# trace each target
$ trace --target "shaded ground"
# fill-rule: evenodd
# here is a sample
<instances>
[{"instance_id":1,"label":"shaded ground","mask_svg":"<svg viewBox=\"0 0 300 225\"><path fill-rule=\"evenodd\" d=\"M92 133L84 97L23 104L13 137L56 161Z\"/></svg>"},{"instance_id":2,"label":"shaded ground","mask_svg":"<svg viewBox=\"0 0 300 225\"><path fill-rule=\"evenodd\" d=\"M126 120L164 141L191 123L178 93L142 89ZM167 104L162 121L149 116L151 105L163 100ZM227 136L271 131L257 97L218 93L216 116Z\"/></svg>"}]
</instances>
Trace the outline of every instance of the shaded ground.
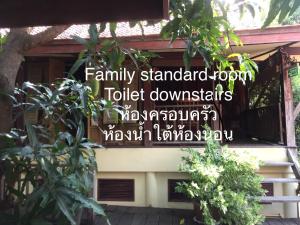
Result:
<instances>
[{"instance_id":1,"label":"shaded ground","mask_svg":"<svg viewBox=\"0 0 300 225\"><path fill-rule=\"evenodd\" d=\"M193 212L190 210L165 209L138 207L130 207L110 206L106 206L106 213L107 213L111 223L111 225L197 225L193 220ZM295 220L297 219L268 219L263 225L300 225L300 223ZM105 219L101 218L96 218L96 225L106 225ZM179 223L183 221L185 223Z\"/></svg>"}]
</instances>

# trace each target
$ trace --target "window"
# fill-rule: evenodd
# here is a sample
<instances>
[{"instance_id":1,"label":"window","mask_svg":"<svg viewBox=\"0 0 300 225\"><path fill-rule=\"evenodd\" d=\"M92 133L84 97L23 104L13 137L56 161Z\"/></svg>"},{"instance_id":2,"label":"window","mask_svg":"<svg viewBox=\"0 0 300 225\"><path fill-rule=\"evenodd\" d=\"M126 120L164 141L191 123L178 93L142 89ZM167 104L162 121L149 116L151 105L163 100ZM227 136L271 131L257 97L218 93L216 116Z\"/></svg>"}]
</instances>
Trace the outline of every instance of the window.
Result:
<instances>
[{"instance_id":1,"label":"window","mask_svg":"<svg viewBox=\"0 0 300 225\"><path fill-rule=\"evenodd\" d=\"M266 189L266 196L274 196L274 184L272 183L262 183L262 187L265 191ZM265 204L273 204L271 203L262 203Z\"/></svg>"},{"instance_id":2,"label":"window","mask_svg":"<svg viewBox=\"0 0 300 225\"><path fill-rule=\"evenodd\" d=\"M179 182L187 181L188 180L180 179L169 179L168 182L168 201L171 202L190 202L190 200L182 193L176 192L176 190L175 189Z\"/></svg>"},{"instance_id":3,"label":"window","mask_svg":"<svg viewBox=\"0 0 300 225\"><path fill-rule=\"evenodd\" d=\"M274 187L273 183L263 183L262 186L263 189L267 191L266 194L266 196L274 196Z\"/></svg>"},{"instance_id":4,"label":"window","mask_svg":"<svg viewBox=\"0 0 300 225\"><path fill-rule=\"evenodd\" d=\"M134 180L132 179L98 179L98 201L134 201Z\"/></svg>"}]
</instances>

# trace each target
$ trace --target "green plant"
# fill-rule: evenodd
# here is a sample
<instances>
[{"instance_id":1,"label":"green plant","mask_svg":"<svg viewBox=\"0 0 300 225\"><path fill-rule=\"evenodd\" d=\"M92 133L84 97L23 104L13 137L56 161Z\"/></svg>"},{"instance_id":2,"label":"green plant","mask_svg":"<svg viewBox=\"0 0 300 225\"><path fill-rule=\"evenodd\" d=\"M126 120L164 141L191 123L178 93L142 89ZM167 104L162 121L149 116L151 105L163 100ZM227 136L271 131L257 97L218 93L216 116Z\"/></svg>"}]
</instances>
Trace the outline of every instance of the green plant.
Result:
<instances>
[{"instance_id":1,"label":"green plant","mask_svg":"<svg viewBox=\"0 0 300 225\"><path fill-rule=\"evenodd\" d=\"M26 122L24 130L12 129L10 133L0 134L1 142L6 144L5 148L1 149L0 154L4 171L7 201L12 203L10 207L14 207L13 214L2 214L2 220L7 224L33 225L42 223L47 224L52 221L61 224L79 224L82 207L91 208L98 214L105 216L101 207L93 200L88 197L93 186L93 175L96 170L96 166L94 147L102 147L94 143L91 143L85 136L86 131L85 122L89 117L97 121L103 112L110 113L122 113L122 107L115 105L110 101L100 98L99 94L100 86L99 82L95 80L82 83L72 78L81 65L88 65L103 70L118 70L124 63L126 57L130 57L138 70L140 65L147 66L150 58L156 55L148 52L122 48L115 35L116 23L109 23L112 39L100 40L99 36L104 30L107 24L101 24L99 28L93 23L89 28L90 39L83 39L79 37L73 38L85 46L81 53L69 72L70 79L61 79L50 85L34 84L26 81L20 89L15 89L15 95L10 97L18 117L24 115L26 121L27 115L39 118L34 123Z\"/></svg>"},{"instance_id":2,"label":"green plant","mask_svg":"<svg viewBox=\"0 0 300 225\"><path fill-rule=\"evenodd\" d=\"M227 18L227 10L224 6L224 3L218 0L196 0L192 1L188 0L172 0L170 3L170 20L162 27L161 36L164 38L169 38L172 44L177 39L183 39L186 43L186 48L183 55L183 59L186 69L190 69L192 58L200 54L204 60L206 67L213 69L217 69L220 71L238 71L247 72L252 75L247 78L253 81L258 68L255 62L251 60L248 54L242 54L233 52L231 45L243 46L242 42L238 36L236 35ZM233 92L234 89L234 80L230 79L228 82L228 89ZM241 6L246 7L250 5L246 4ZM233 59L238 59L236 64Z\"/></svg>"},{"instance_id":3,"label":"green plant","mask_svg":"<svg viewBox=\"0 0 300 225\"><path fill-rule=\"evenodd\" d=\"M74 64L69 72L71 76L77 71L80 66L85 65L89 65L102 70L108 70L115 71L120 69L123 65L125 61L126 57L131 59L131 61L135 66L137 70L142 66L150 67L149 62L150 58L156 57L156 54L146 51L142 51L133 49L129 49L122 47L122 42L117 38L116 33L117 23L102 23L98 26L95 24L91 24L88 31L89 33L90 39L84 39L78 36L73 36L73 39L84 46L84 50L79 54L78 58ZM99 36L106 28L108 25L112 38L110 39L100 39Z\"/></svg>"},{"instance_id":4,"label":"green plant","mask_svg":"<svg viewBox=\"0 0 300 225\"><path fill-rule=\"evenodd\" d=\"M108 108L111 109L115 107L103 100L95 99L89 86L74 80L62 79L50 86L25 82L22 88L15 90L15 96L10 96L14 103L14 107L19 111L19 115L33 114L42 119L34 122L27 120L24 130L12 129L10 133L2 134L8 144L0 152L0 158L3 163L6 191L5 195L13 208L13 214L1 214L0 220L2 224L26 225L45 224L70 224L74 225L80 223L80 212L84 207L93 209L95 213L104 216L104 211L89 195L93 185L93 175L96 169L95 153L93 148L102 146L89 142L85 135L85 125L84 120L89 116L98 116Z\"/></svg>"},{"instance_id":5,"label":"green plant","mask_svg":"<svg viewBox=\"0 0 300 225\"><path fill-rule=\"evenodd\" d=\"M204 224L209 225L221 224L226 225L255 225L260 223L263 219L260 213L261 207L257 198L264 194L261 185L261 177L256 174L255 170L257 163L248 159L251 157L242 157L231 151L226 148L220 146L219 143L208 137L203 154L193 149L186 149L188 156L183 158L184 161L181 167L181 171L187 173L190 177L189 181L180 183L177 187L177 191L185 194L195 202L202 214ZM209 127L205 129L209 132Z\"/></svg>"},{"instance_id":6,"label":"green plant","mask_svg":"<svg viewBox=\"0 0 300 225\"><path fill-rule=\"evenodd\" d=\"M190 70L192 59L199 54L203 59L206 67L216 70L223 71L237 71L246 72L251 75L251 81L255 81L255 76L258 69L256 63L252 60L248 54L243 54L233 51L232 45L240 46L244 45L232 28L228 19L227 15L233 5L238 9L240 16L247 10L254 16L255 12L254 4L248 1L239 0L235 0L231 5L219 0L170 0L169 20L165 22L153 20L143 24L146 26L161 22L162 26L160 36L165 39L169 39L171 44L179 39L185 41L186 45L183 56L183 60L186 70ZM234 92L234 80L230 79L227 84L230 91ZM130 22L130 28L139 25L141 28L141 22Z\"/></svg>"},{"instance_id":7,"label":"green plant","mask_svg":"<svg viewBox=\"0 0 300 225\"><path fill-rule=\"evenodd\" d=\"M5 44L7 40L7 36L2 34L0 34L0 54L2 51L4 43Z\"/></svg>"},{"instance_id":8,"label":"green plant","mask_svg":"<svg viewBox=\"0 0 300 225\"><path fill-rule=\"evenodd\" d=\"M268 15L264 23L263 27L267 27L268 26L278 17L278 22L281 23L282 23L287 16L290 17L299 9L300 5L300 1L296 0L292 0L288 1L284 0L271 0L270 2L270 6L269 10Z\"/></svg>"}]
</instances>

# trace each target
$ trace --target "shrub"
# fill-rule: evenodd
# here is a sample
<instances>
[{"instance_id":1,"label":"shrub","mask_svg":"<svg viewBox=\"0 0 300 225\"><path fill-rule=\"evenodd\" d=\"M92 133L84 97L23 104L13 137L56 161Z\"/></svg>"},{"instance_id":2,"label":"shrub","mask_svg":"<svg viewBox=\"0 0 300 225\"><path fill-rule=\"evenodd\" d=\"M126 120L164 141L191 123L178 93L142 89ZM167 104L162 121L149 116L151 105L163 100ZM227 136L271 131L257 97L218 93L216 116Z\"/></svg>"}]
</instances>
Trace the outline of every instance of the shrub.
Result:
<instances>
[{"instance_id":1,"label":"shrub","mask_svg":"<svg viewBox=\"0 0 300 225\"><path fill-rule=\"evenodd\" d=\"M80 82L69 79L63 79L58 81L51 86L24 82L22 89L15 88L15 96L10 96L14 102L14 106L20 114L33 113L40 115L41 121L32 122L25 120L25 129L13 129L8 133L0 135L8 146L0 149L0 159L2 163L5 179L5 195L10 206L8 213L0 213L0 224L8 225L13 224L24 225L45 224L74 225L80 223L81 212L83 208L92 208L96 214L106 216L103 210L97 202L89 197L93 186L93 175L96 170L96 163L94 147L102 147L90 142L85 136L85 125L84 120L89 116L96 116L104 111L108 107L105 100L95 99L89 86Z\"/></svg>"},{"instance_id":2,"label":"shrub","mask_svg":"<svg viewBox=\"0 0 300 225\"><path fill-rule=\"evenodd\" d=\"M264 194L261 184L261 178L255 171L258 165L256 161L247 157L243 157L231 151L225 147L221 147L219 143L209 138L206 143L205 150L203 153L190 148L185 150L189 155L183 158L183 163L180 170L187 173L190 177L189 181L180 183L177 187L177 191L185 194L194 201L195 205L199 206L202 214L204 224L210 225L219 224L232 225L230 224L247 225L252 225L259 224L264 219L261 215L261 206L258 198Z\"/></svg>"}]
</instances>

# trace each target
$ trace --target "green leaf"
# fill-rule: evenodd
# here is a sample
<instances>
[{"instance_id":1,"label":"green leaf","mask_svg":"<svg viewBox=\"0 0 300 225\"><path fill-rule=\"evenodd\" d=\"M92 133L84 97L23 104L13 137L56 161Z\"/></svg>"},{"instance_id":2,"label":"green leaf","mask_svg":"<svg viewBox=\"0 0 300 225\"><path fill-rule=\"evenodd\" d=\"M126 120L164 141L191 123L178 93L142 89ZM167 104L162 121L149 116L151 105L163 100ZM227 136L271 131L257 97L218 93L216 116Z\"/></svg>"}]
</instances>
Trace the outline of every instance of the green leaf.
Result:
<instances>
[{"instance_id":1,"label":"green leaf","mask_svg":"<svg viewBox=\"0 0 300 225\"><path fill-rule=\"evenodd\" d=\"M82 45L87 46L88 42L89 41L83 38L75 35L70 37L77 42Z\"/></svg>"},{"instance_id":2,"label":"green leaf","mask_svg":"<svg viewBox=\"0 0 300 225\"><path fill-rule=\"evenodd\" d=\"M76 136L77 143L80 143L83 137L84 137L85 131L84 123L82 122L81 121L78 125Z\"/></svg>"},{"instance_id":3,"label":"green leaf","mask_svg":"<svg viewBox=\"0 0 300 225\"><path fill-rule=\"evenodd\" d=\"M137 25L138 21L130 21L129 23L129 27L132 28L133 28Z\"/></svg>"},{"instance_id":4,"label":"green leaf","mask_svg":"<svg viewBox=\"0 0 300 225\"><path fill-rule=\"evenodd\" d=\"M97 79L93 79L89 81L88 84L90 87L92 91L92 95L95 97L99 95L100 87L100 81L95 80Z\"/></svg>"},{"instance_id":5,"label":"green leaf","mask_svg":"<svg viewBox=\"0 0 300 225\"><path fill-rule=\"evenodd\" d=\"M254 19L255 16L255 10L253 6L254 5L249 4L245 4L245 8L247 8L247 9L251 14Z\"/></svg>"},{"instance_id":6,"label":"green leaf","mask_svg":"<svg viewBox=\"0 0 300 225\"><path fill-rule=\"evenodd\" d=\"M264 28L270 25L280 12L280 11L287 6L283 6L290 3L288 2L290 1L282 0L271 0L270 4L269 11L268 15L263 25L263 29Z\"/></svg>"},{"instance_id":7,"label":"green leaf","mask_svg":"<svg viewBox=\"0 0 300 225\"><path fill-rule=\"evenodd\" d=\"M58 190L62 193L66 194L70 196L84 205L85 207L93 209L95 213L99 215L106 216L106 215L102 207L94 200L86 197L80 193L78 192L72 191L71 189L61 188Z\"/></svg>"},{"instance_id":8,"label":"green leaf","mask_svg":"<svg viewBox=\"0 0 300 225\"><path fill-rule=\"evenodd\" d=\"M289 17L290 16L295 13L295 12L300 6L300 1L298 0L294 0L294 4L293 4L289 13Z\"/></svg>"},{"instance_id":9,"label":"green leaf","mask_svg":"<svg viewBox=\"0 0 300 225\"><path fill-rule=\"evenodd\" d=\"M62 132L59 134L59 138L62 140L66 140L69 146L70 145L73 143L74 139L71 133L67 132Z\"/></svg>"},{"instance_id":10,"label":"green leaf","mask_svg":"<svg viewBox=\"0 0 300 225\"><path fill-rule=\"evenodd\" d=\"M291 9L290 4L289 6L289 1L285 1L285 4L282 4L281 13L279 15L278 22L281 23L282 23L282 22L286 17L290 11Z\"/></svg>"},{"instance_id":11,"label":"green leaf","mask_svg":"<svg viewBox=\"0 0 300 225\"><path fill-rule=\"evenodd\" d=\"M47 187L45 184L42 185L34 189L33 191L28 197L25 201L26 208L27 206L28 208L30 204L36 202L42 198L43 194L47 193L48 192Z\"/></svg>"},{"instance_id":12,"label":"green leaf","mask_svg":"<svg viewBox=\"0 0 300 225\"><path fill-rule=\"evenodd\" d=\"M206 67L209 67L212 62L212 60L209 52L206 48L199 46L198 51L203 58L205 62Z\"/></svg>"},{"instance_id":13,"label":"green leaf","mask_svg":"<svg viewBox=\"0 0 300 225\"><path fill-rule=\"evenodd\" d=\"M144 30L144 25L140 22L138 22L138 25L142 33L142 37L143 36L145 35Z\"/></svg>"},{"instance_id":14,"label":"green leaf","mask_svg":"<svg viewBox=\"0 0 300 225\"><path fill-rule=\"evenodd\" d=\"M237 45L241 45L242 47L243 44L241 40L237 34L232 31L228 33L230 39Z\"/></svg>"},{"instance_id":15,"label":"green leaf","mask_svg":"<svg viewBox=\"0 0 300 225\"><path fill-rule=\"evenodd\" d=\"M223 92L223 88L222 84L217 84L215 88L215 89L217 92L219 94Z\"/></svg>"},{"instance_id":16,"label":"green leaf","mask_svg":"<svg viewBox=\"0 0 300 225\"><path fill-rule=\"evenodd\" d=\"M163 39L166 39L170 37L171 36L172 28L172 23L170 22L168 22L161 30L160 34Z\"/></svg>"},{"instance_id":17,"label":"green leaf","mask_svg":"<svg viewBox=\"0 0 300 225\"><path fill-rule=\"evenodd\" d=\"M7 157L19 156L24 157L32 158L33 150L30 146L25 146L23 147L17 147L7 148L1 149L0 154L0 159L3 159Z\"/></svg>"},{"instance_id":18,"label":"green leaf","mask_svg":"<svg viewBox=\"0 0 300 225\"><path fill-rule=\"evenodd\" d=\"M28 136L29 141L31 145L31 146L36 147L39 145L39 141L38 140L37 135L31 123L27 121L26 124L26 128Z\"/></svg>"},{"instance_id":19,"label":"green leaf","mask_svg":"<svg viewBox=\"0 0 300 225\"><path fill-rule=\"evenodd\" d=\"M73 76L77 71L83 64L87 63L87 58L83 58L81 59L77 59L76 61L71 68L68 74L70 75L68 76Z\"/></svg>"},{"instance_id":20,"label":"green leaf","mask_svg":"<svg viewBox=\"0 0 300 225\"><path fill-rule=\"evenodd\" d=\"M183 55L183 61L185 66L185 70L188 70L186 71L190 70L191 65L191 61L192 59L188 53L188 51L186 50Z\"/></svg>"},{"instance_id":21,"label":"green leaf","mask_svg":"<svg viewBox=\"0 0 300 225\"><path fill-rule=\"evenodd\" d=\"M234 91L234 87L235 81L233 79L229 79L228 82L228 89L232 94Z\"/></svg>"},{"instance_id":22,"label":"green leaf","mask_svg":"<svg viewBox=\"0 0 300 225\"><path fill-rule=\"evenodd\" d=\"M112 50L109 55L109 59L112 71L113 70L118 70L122 65L125 59L125 54L123 52L116 48L112 49Z\"/></svg>"},{"instance_id":23,"label":"green leaf","mask_svg":"<svg viewBox=\"0 0 300 225\"><path fill-rule=\"evenodd\" d=\"M25 89L29 89L41 95L42 95L42 92L39 90L37 85L32 83L28 81L27 81L23 83L22 87L23 91Z\"/></svg>"},{"instance_id":24,"label":"green leaf","mask_svg":"<svg viewBox=\"0 0 300 225\"><path fill-rule=\"evenodd\" d=\"M106 23L104 22L102 23L100 23L100 27L99 32L100 33L104 32L106 28Z\"/></svg>"},{"instance_id":25,"label":"green leaf","mask_svg":"<svg viewBox=\"0 0 300 225\"><path fill-rule=\"evenodd\" d=\"M117 23L113 22L111 23L109 23L110 32L112 36L112 37L116 38L116 35Z\"/></svg>"},{"instance_id":26,"label":"green leaf","mask_svg":"<svg viewBox=\"0 0 300 225\"><path fill-rule=\"evenodd\" d=\"M237 57L237 58L241 56L239 53L233 53L229 55L228 54L227 58L233 58Z\"/></svg>"},{"instance_id":27,"label":"green leaf","mask_svg":"<svg viewBox=\"0 0 300 225\"><path fill-rule=\"evenodd\" d=\"M56 194L58 195L55 196L57 204L62 213L63 213L72 225L76 225L76 221L75 221L74 217L70 211L68 206L65 203L63 199L60 195Z\"/></svg>"},{"instance_id":28,"label":"green leaf","mask_svg":"<svg viewBox=\"0 0 300 225\"><path fill-rule=\"evenodd\" d=\"M137 62L137 60L130 50L126 49L122 49L123 53L124 51L126 55L127 54L130 58L134 64L137 70L139 67L139 66Z\"/></svg>"},{"instance_id":29,"label":"green leaf","mask_svg":"<svg viewBox=\"0 0 300 225\"><path fill-rule=\"evenodd\" d=\"M95 45L98 41L98 32L96 24L91 24L89 27L88 32L91 40Z\"/></svg>"}]
</instances>

